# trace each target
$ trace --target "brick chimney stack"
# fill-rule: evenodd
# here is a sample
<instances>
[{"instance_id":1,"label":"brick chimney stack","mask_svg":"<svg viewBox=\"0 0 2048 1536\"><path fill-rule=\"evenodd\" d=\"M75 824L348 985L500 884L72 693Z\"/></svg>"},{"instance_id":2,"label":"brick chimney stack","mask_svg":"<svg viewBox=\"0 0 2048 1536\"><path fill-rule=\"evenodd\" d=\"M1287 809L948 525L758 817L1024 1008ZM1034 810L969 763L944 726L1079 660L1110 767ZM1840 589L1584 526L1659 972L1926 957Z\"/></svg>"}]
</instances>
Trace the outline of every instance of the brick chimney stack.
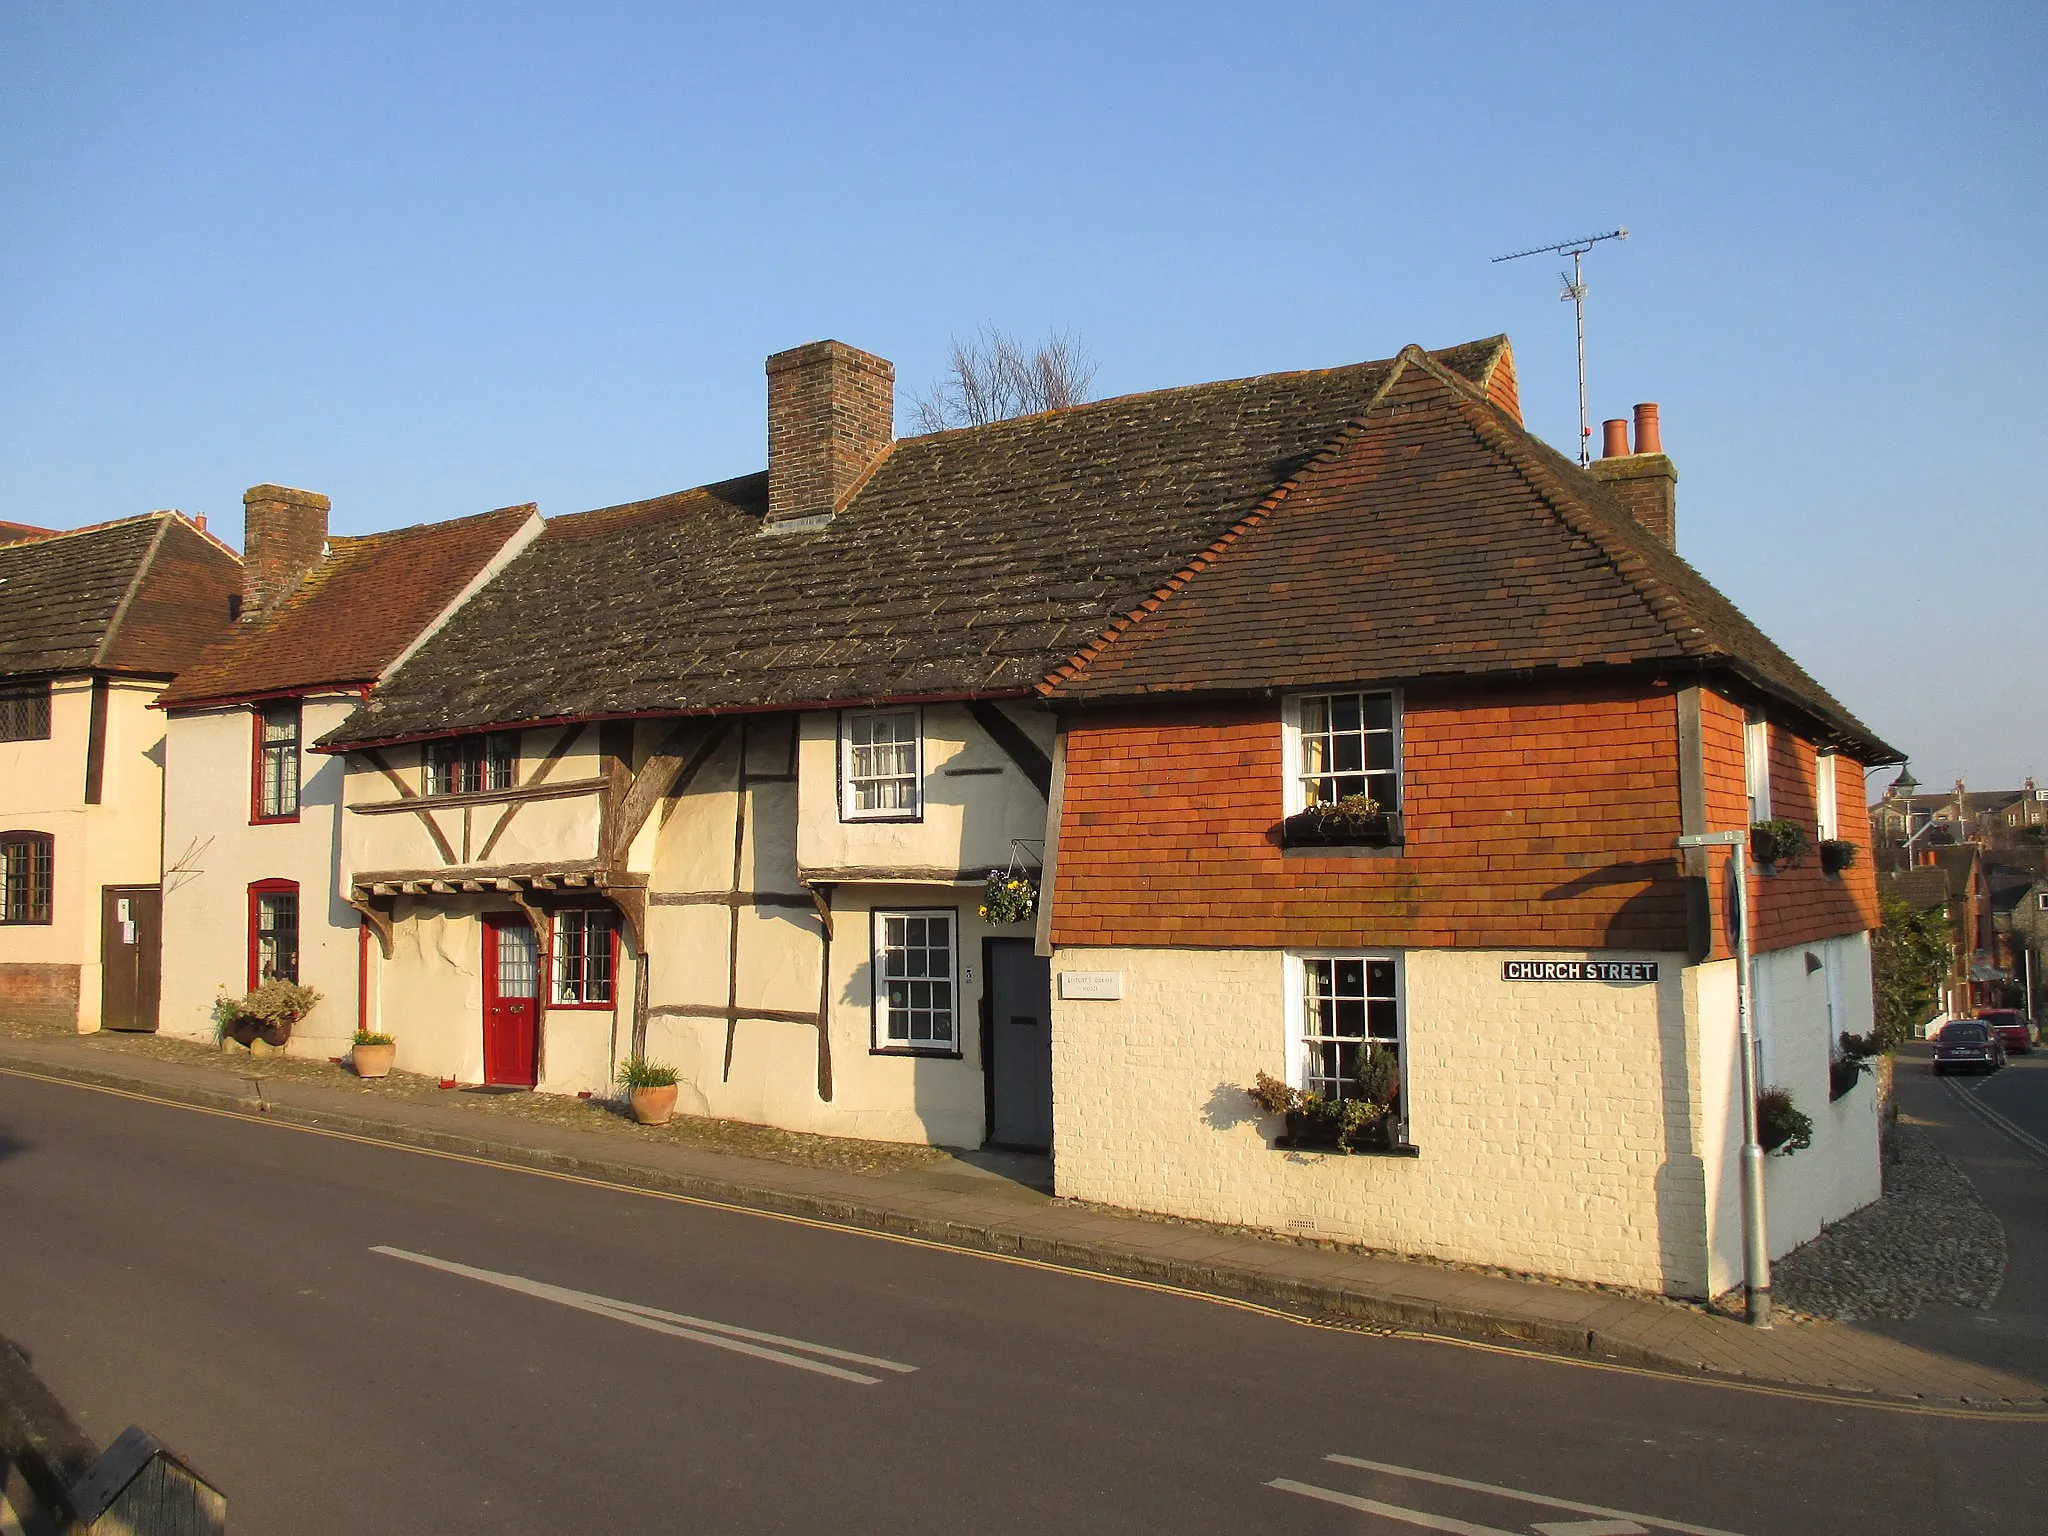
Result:
<instances>
[{"instance_id":1,"label":"brick chimney stack","mask_svg":"<svg viewBox=\"0 0 2048 1536\"><path fill-rule=\"evenodd\" d=\"M294 589L321 557L326 543L330 498L317 493L264 483L250 488L244 495L245 514L242 618L258 618Z\"/></svg>"},{"instance_id":2,"label":"brick chimney stack","mask_svg":"<svg viewBox=\"0 0 2048 1536\"><path fill-rule=\"evenodd\" d=\"M1655 403L1640 403L1634 408L1635 450L1630 452L1627 421L1618 418L1603 422L1603 457L1588 465L1588 472L1614 490L1638 522L1674 548L1676 540L1675 467L1662 450L1659 408Z\"/></svg>"},{"instance_id":3,"label":"brick chimney stack","mask_svg":"<svg viewBox=\"0 0 2048 1536\"><path fill-rule=\"evenodd\" d=\"M889 361L830 339L773 355L767 361L769 404L769 499L765 532L834 514L894 440L894 367Z\"/></svg>"}]
</instances>

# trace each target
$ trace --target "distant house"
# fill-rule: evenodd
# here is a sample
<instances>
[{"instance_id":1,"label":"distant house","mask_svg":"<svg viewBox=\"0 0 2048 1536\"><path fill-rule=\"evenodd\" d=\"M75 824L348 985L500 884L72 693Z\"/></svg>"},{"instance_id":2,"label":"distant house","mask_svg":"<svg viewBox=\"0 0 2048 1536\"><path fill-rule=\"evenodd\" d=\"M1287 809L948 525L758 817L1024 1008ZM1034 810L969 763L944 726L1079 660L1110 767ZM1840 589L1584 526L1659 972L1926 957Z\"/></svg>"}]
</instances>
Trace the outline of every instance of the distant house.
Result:
<instances>
[{"instance_id":1,"label":"distant house","mask_svg":"<svg viewBox=\"0 0 2048 1536\"><path fill-rule=\"evenodd\" d=\"M2048 791L2040 791L2030 776L2021 789L1972 791L1959 779L1947 794L1921 794L1909 773L1903 773L1869 809L1873 830L1879 845L1933 842L1978 842L1990 846L2030 843L2037 847L2048 834Z\"/></svg>"},{"instance_id":2,"label":"distant house","mask_svg":"<svg viewBox=\"0 0 2048 1536\"><path fill-rule=\"evenodd\" d=\"M163 722L146 708L154 695L230 624L229 599L240 587L240 565L233 552L180 513L159 512L62 533L0 524L0 1011L13 1018L92 1028L151 1028L155 1012L163 741Z\"/></svg>"},{"instance_id":3,"label":"distant house","mask_svg":"<svg viewBox=\"0 0 2048 1536\"><path fill-rule=\"evenodd\" d=\"M1994 966L1994 928L1982 849L1974 842L1915 850L1914 862L1886 869L1880 876L1880 889L1901 898L1918 911L1940 909L1947 917L1952 953L1951 971L1940 990L1940 1011L1951 1017L1972 1017L1980 1007L1997 1004L2004 975Z\"/></svg>"},{"instance_id":4,"label":"distant house","mask_svg":"<svg viewBox=\"0 0 2048 1536\"><path fill-rule=\"evenodd\" d=\"M276 977L314 986L324 999L295 1029L290 1049L319 1056L337 1055L357 1026L364 920L335 878L345 780L338 763L307 752L314 738L342 722L415 647L540 531L540 518L527 506L368 536L328 536L326 496L262 484L245 495L247 538L239 620L155 701L168 715L163 836L169 866L164 889L162 1028L170 1034L211 1039L214 1001Z\"/></svg>"}]
</instances>

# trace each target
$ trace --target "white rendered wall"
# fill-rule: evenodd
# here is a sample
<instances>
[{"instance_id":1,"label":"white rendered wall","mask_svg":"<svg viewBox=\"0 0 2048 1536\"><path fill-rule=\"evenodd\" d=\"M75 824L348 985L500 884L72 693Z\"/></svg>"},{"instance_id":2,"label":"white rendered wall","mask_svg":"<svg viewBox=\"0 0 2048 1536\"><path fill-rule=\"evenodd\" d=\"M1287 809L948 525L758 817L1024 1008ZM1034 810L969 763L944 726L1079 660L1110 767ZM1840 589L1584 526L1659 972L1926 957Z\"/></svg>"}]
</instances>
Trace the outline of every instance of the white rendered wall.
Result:
<instances>
[{"instance_id":1,"label":"white rendered wall","mask_svg":"<svg viewBox=\"0 0 2048 1536\"><path fill-rule=\"evenodd\" d=\"M248 986L248 886L266 879L294 880L299 886L300 981L323 994L314 1011L294 1027L290 1053L332 1057L345 1051L358 1019L359 914L344 901L337 874L344 772L341 760L303 747L344 720L355 705L354 697L328 695L304 700L301 733L301 801L298 821L251 825L252 723L248 706L177 713L169 723L163 836L169 873L164 883L161 1031L182 1037L209 1041L216 1033L211 1011L222 992L239 997Z\"/></svg>"},{"instance_id":2,"label":"white rendered wall","mask_svg":"<svg viewBox=\"0 0 2048 1536\"><path fill-rule=\"evenodd\" d=\"M1654 985L1503 982L1501 951L1407 951L1404 964L1410 1138L1422 1149L1418 1158L1283 1153L1267 1145L1278 1124L1261 1118L1243 1091L1258 1071L1284 1075L1284 956L1268 950L1062 949L1053 971L1120 971L1121 1001L1060 1000L1053 1001L1057 1188L1065 1196L1465 1261L1682 1294L1701 1293L1705 1280L1703 1171L1696 1153L1694 1096L1681 955L1604 954L1597 958L1659 960L1662 979Z\"/></svg>"}]
</instances>

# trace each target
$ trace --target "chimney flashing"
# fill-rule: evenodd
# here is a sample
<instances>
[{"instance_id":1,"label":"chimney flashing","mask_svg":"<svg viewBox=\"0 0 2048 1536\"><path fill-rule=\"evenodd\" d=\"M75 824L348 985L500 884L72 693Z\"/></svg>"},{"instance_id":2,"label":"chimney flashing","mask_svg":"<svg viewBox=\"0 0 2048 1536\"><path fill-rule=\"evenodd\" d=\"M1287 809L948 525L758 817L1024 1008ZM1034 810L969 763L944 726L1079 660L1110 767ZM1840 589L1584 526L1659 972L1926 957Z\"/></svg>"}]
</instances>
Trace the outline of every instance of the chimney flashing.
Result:
<instances>
[{"instance_id":1,"label":"chimney flashing","mask_svg":"<svg viewBox=\"0 0 2048 1536\"><path fill-rule=\"evenodd\" d=\"M790 349L768 357L768 509L762 532L800 531L821 525L839 511L894 442L894 366L886 360L832 339Z\"/></svg>"},{"instance_id":2,"label":"chimney flashing","mask_svg":"<svg viewBox=\"0 0 2048 1536\"><path fill-rule=\"evenodd\" d=\"M315 492L267 483L251 487L244 495L245 514L242 619L253 620L265 614L292 591L326 553L330 498Z\"/></svg>"}]
</instances>

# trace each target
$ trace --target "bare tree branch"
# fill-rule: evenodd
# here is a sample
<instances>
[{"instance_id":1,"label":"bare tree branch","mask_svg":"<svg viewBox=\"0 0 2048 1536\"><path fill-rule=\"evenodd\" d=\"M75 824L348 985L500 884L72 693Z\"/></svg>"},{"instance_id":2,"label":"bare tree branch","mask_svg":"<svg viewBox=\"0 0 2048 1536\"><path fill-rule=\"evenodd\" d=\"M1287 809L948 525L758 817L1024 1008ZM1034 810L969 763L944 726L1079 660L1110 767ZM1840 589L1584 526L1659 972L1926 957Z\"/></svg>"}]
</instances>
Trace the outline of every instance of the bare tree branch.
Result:
<instances>
[{"instance_id":1,"label":"bare tree branch","mask_svg":"<svg viewBox=\"0 0 2048 1536\"><path fill-rule=\"evenodd\" d=\"M985 324L972 339L951 338L948 373L913 401L913 419L925 432L983 424L1077 404L1087 399L1096 369L1084 344L1070 332L1053 332L1032 352L1014 337Z\"/></svg>"}]
</instances>

